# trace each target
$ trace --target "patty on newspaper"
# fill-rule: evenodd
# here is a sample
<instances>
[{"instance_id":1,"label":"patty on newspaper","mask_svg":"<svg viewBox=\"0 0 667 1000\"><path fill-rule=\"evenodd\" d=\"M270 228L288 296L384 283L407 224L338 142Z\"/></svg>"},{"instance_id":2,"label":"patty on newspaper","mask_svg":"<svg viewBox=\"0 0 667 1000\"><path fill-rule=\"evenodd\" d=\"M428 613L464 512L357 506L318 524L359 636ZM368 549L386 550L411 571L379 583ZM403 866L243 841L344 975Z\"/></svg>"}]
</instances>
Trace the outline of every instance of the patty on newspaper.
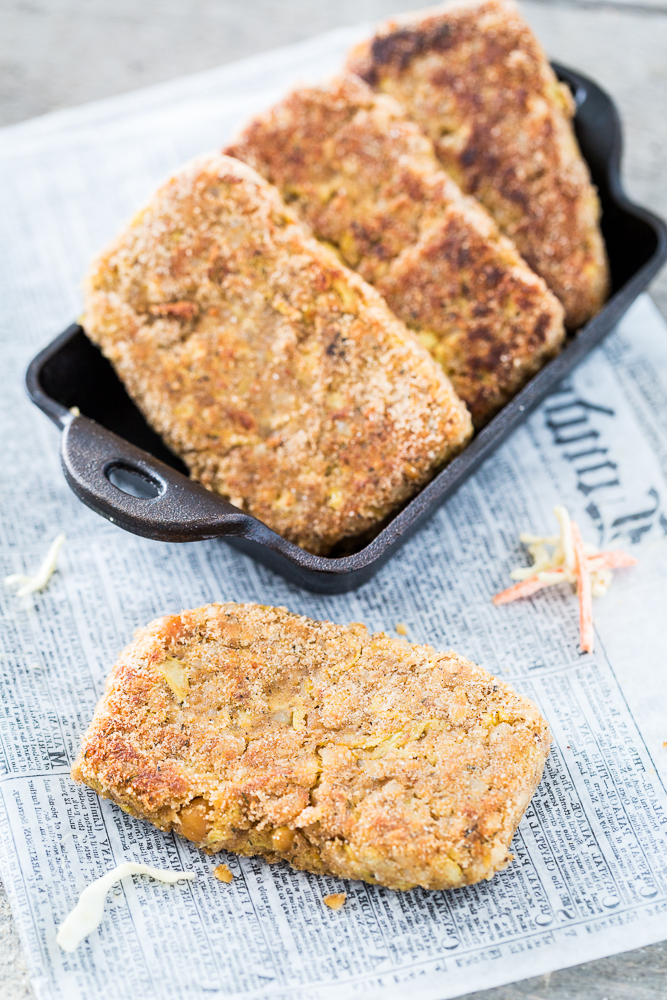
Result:
<instances>
[{"instance_id":1,"label":"patty on newspaper","mask_svg":"<svg viewBox=\"0 0 667 1000\"><path fill-rule=\"evenodd\" d=\"M73 777L165 831L175 830L210 853L224 850L289 862L297 868L401 888L446 889L489 878L508 863L511 838L540 780L550 743L549 728L533 703L460 655L369 632L362 624L339 625L256 604L214 604L160 618L140 630L114 666L72 772Z\"/></svg>"},{"instance_id":2,"label":"patty on newspaper","mask_svg":"<svg viewBox=\"0 0 667 1000\"><path fill-rule=\"evenodd\" d=\"M306 232L264 179L246 164L221 154L192 161L156 193L149 205L94 263L86 282L85 331L111 361L133 399L170 448L183 459L193 477L311 552L326 553L338 541L371 530L419 489L442 465L465 445L472 432L470 415L441 369L374 290Z\"/></svg>"},{"instance_id":3,"label":"patty on newspaper","mask_svg":"<svg viewBox=\"0 0 667 1000\"><path fill-rule=\"evenodd\" d=\"M390 97L376 94L357 77L347 77L321 88L299 88L268 113L254 119L227 152L250 164L275 185L318 237L334 245L345 262L378 288L392 308L439 361L472 414L474 425L483 426L560 347L565 336L562 306L497 227L483 206L463 193L439 165L431 142Z\"/></svg>"},{"instance_id":4,"label":"patty on newspaper","mask_svg":"<svg viewBox=\"0 0 667 1000\"><path fill-rule=\"evenodd\" d=\"M557 79L534 35L512 3L490 0L455 2L388 22L371 40L355 47L347 66L377 89L395 96L433 141L441 162L466 192L474 195L486 206L532 268L540 274L565 307L566 326L577 329L601 308L609 289L608 261L599 225L600 205L572 128L575 105L568 87Z\"/></svg>"}]
</instances>

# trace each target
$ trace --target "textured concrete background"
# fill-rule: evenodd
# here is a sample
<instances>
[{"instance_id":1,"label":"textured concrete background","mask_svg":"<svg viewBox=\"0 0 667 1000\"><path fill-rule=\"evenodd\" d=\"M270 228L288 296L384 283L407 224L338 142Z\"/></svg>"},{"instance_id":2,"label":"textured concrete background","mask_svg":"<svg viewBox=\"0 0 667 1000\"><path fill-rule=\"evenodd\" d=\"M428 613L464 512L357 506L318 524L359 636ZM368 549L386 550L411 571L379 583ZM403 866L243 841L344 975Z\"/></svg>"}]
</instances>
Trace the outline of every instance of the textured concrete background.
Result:
<instances>
[{"instance_id":1,"label":"textured concrete background","mask_svg":"<svg viewBox=\"0 0 667 1000\"><path fill-rule=\"evenodd\" d=\"M126 91L218 65L339 26L383 18L395 12L425 5L418 0L154 0L0 0L0 125ZM552 58L582 71L600 83L617 101L625 128L624 179L630 197L667 218L667 0L526 0L520 5ZM497 989L471 994L466 1000L667 1000L667 945L658 945ZM33 998L21 949L5 896L0 894L0 1000ZM667 270L652 284L652 295L667 318Z\"/></svg>"}]
</instances>

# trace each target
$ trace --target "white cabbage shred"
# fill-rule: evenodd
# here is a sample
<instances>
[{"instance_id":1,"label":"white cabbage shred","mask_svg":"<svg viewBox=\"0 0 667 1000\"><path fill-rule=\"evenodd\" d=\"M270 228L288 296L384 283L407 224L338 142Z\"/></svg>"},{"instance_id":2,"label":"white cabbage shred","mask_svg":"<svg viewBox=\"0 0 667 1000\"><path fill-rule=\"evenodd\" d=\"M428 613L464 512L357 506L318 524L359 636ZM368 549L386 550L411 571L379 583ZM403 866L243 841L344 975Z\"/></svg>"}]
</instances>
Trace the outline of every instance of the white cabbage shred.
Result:
<instances>
[{"instance_id":1,"label":"white cabbage shred","mask_svg":"<svg viewBox=\"0 0 667 1000\"><path fill-rule=\"evenodd\" d=\"M138 862L125 862L99 878L84 889L77 904L60 926L55 940L63 951L73 952L86 937L96 929L102 920L107 893L111 887L125 877L134 874L147 875L152 878L169 884L173 884L183 879L189 880L195 878L195 873L161 870Z\"/></svg>"},{"instance_id":2,"label":"white cabbage shred","mask_svg":"<svg viewBox=\"0 0 667 1000\"><path fill-rule=\"evenodd\" d=\"M13 574L4 578L5 585L9 587L18 587L17 596L21 598L26 597L32 593L42 591L48 584L57 567L57 561L59 553L66 538L65 534L59 534L52 543L47 554L37 572L32 576L21 574Z\"/></svg>"}]
</instances>

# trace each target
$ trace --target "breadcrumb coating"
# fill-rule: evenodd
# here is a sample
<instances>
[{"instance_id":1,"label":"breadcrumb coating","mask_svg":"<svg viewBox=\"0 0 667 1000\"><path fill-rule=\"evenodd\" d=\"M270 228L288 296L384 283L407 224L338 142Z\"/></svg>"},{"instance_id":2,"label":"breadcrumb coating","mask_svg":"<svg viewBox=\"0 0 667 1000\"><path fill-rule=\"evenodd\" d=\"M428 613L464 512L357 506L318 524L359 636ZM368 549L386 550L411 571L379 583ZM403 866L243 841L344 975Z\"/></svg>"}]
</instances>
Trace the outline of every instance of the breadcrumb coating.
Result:
<instances>
[{"instance_id":1,"label":"breadcrumb coating","mask_svg":"<svg viewBox=\"0 0 667 1000\"><path fill-rule=\"evenodd\" d=\"M374 530L465 445L472 432L470 415L438 365L392 313L378 293L305 232L274 190L253 169L230 157L214 155L193 162L177 174L95 262L86 280L84 330L109 358L142 413L197 480L306 549L324 555L338 542Z\"/></svg>"},{"instance_id":2,"label":"breadcrumb coating","mask_svg":"<svg viewBox=\"0 0 667 1000\"><path fill-rule=\"evenodd\" d=\"M258 604L214 604L158 619L140 631L115 664L71 774L136 817L147 819L164 831L175 830L211 853L223 850L289 862L294 868L381 884L396 889L447 889L489 878L508 863L511 838L539 782L550 745L549 728L533 703L462 656L368 632L361 623L342 626Z\"/></svg>"},{"instance_id":3,"label":"breadcrumb coating","mask_svg":"<svg viewBox=\"0 0 667 1000\"><path fill-rule=\"evenodd\" d=\"M563 309L478 202L464 195L438 163L431 142L390 97L375 94L360 78L349 76L322 88L299 88L269 112L254 119L227 152L247 162L278 187L285 199L317 236L334 246L345 263L378 288L392 309L415 333L444 369L471 412L476 428L487 422L559 348L564 338Z\"/></svg>"},{"instance_id":4,"label":"breadcrumb coating","mask_svg":"<svg viewBox=\"0 0 667 1000\"><path fill-rule=\"evenodd\" d=\"M463 3L455 2L390 21L369 41L357 46L349 56L348 67L377 89L395 97L432 140L441 163L463 189L486 205L501 229L564 305L567 328L577 329L600 309L609 291L609 267L599 224L600 204L571 126L576 106L567 85L559 83L538 41L513 4L497 0Z\"/></svg>"}]
</instances>

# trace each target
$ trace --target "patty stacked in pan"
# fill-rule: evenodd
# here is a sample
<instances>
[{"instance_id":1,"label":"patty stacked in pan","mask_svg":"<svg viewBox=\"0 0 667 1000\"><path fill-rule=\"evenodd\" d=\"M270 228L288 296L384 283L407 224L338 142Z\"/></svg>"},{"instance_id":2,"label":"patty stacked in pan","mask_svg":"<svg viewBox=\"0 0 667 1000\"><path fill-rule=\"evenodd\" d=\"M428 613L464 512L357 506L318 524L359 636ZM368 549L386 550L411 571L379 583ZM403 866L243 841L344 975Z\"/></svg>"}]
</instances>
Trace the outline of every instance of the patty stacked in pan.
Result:
<instances>
[{"instance_id":1,"label":"patty stacked in pan","mask_svg":"<svg viewBox=\"0 0 667 1000\"><path fill-rule=\"evenodd\" d=\"M110 360L149 422L187 465L192 476L293 541L315 553L327 553L335 543L369 530L421 487L471 437L471 418L440 367L389 309L378 293L340 263L330 250L305 233L271 186L239 160L216 154L193 162L156 193L150 205L97 260L88 278L86 330Z\"/></svg>"},{"instance_id":2,"label":"patty stacked in pan","mask_svg":"<svg viewBox=\"0 0 667 1000\"><path fill-rule=\"evenodd\" d=\"M510 240L503 236L487 211L474 199L466 196L438 164L432 144L393 99L375 93L357 77L346 77L325 88L300 88L266 115L256 118L228 152L246 161L277 186L288 203L319 238L334 246L345 263L377 288L390 306L440 363L480 428L560 348L564 335L562 307L539 276L527 266Z\"/></svg>"}]
</instances>

